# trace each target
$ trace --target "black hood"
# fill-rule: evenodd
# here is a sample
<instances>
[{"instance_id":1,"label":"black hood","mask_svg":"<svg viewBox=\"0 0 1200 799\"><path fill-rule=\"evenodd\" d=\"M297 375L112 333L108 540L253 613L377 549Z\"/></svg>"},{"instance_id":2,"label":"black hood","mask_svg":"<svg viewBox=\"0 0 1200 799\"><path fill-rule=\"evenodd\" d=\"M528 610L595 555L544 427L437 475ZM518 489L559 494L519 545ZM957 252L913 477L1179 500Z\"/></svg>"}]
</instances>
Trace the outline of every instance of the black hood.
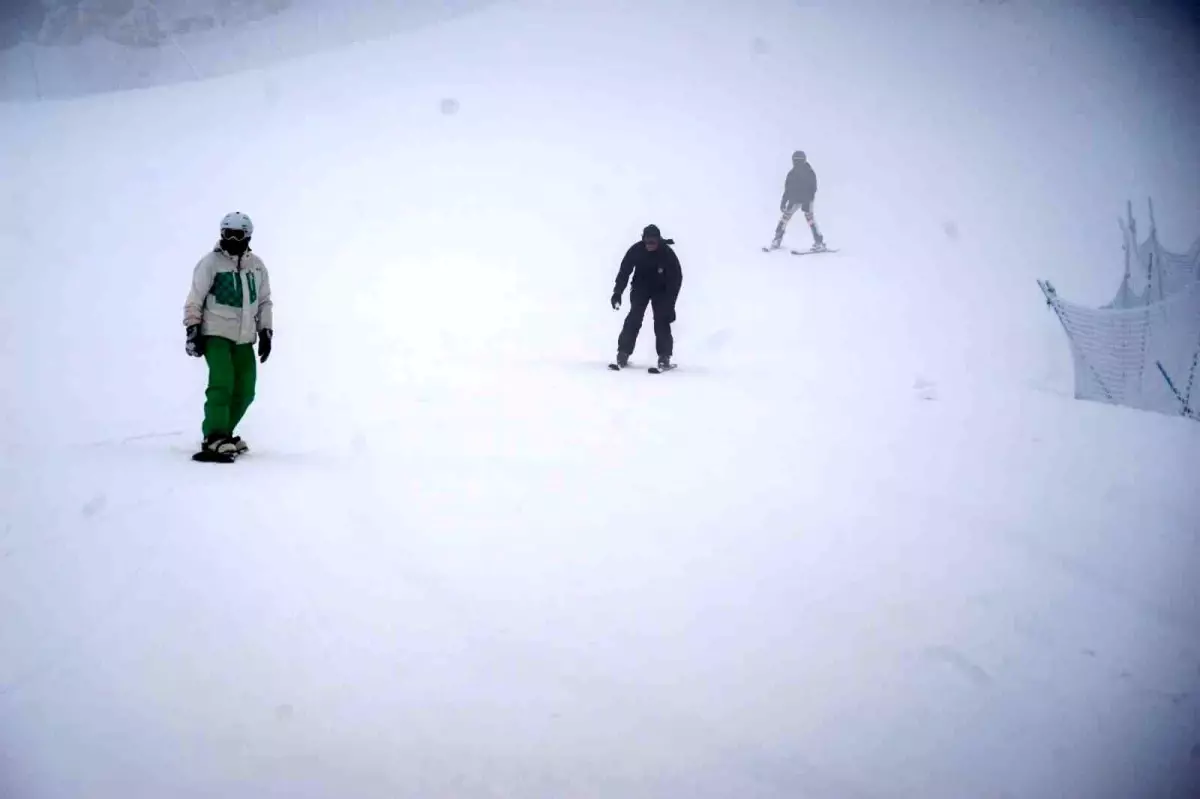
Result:
<instances>
[{"instance_id":1,"label":"black hood","mask_svg":"<svg viewBox=\"0 0 1200 799\"><path fill-rule=\"evenodd\" d=\"M657 225L649 224L642 230L642 239L651 238L658 239L662 244L671 245L675 243L673 239L669 239L663 238L660 230Z\"/></svg>"}]
</instances>

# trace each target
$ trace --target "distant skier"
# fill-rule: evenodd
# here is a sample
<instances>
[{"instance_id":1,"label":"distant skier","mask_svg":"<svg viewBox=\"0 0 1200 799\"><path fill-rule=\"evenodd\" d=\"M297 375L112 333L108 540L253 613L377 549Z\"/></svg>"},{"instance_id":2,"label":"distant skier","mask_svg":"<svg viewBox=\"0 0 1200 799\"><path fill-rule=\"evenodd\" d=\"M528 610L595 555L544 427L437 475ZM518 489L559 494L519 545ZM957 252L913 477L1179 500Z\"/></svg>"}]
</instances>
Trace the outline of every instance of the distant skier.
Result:
<instances>
[{"instance_id":1,"label":"distant skier","mask_svg":"<svg viewBox=\"0 0 1200 799\"><path fill-rule=\"evenodd\" d=\"M670 325L676 320L675 306L682 285L682 269L677 256L671 247L673 240L662 238L659 228L652 224L644 228L641 239L629 248L622 260L611 299L612 309L619 310L626 285L630 285L630 307L619 336L616 366L624 368L633 352L647 306L652 306L659 369L671 368L670 360L673 354L673 337Z\"/></svg>"},{"instance_id":2,"label":"distant skier","mask_svg":"<svg viewBox=\"0 0 1200 799\"><path fill-rule=\"evenodd\" d=\"M205 358L209 370L202 428L203 440L200 454L229 459L247 450L247 445L234 431L254 398L257 372L254 347L256 339L258 359L265 363L271 351L273 335L273 306L268 272L261 258L249 250L254 226L249 217L240 212L231 212L221 220L219 242L195 266L190 290L185 301L183 322L186 329L186 351L189 356Z\"/></svg>"},{"instance_id":3,"label":"distant skier","mask_svg":"<svg viewBox=\"0 0 1200 799\"><path fill-rule=\"evenodd\" d=\"M814 243L812 249L816 251L825 250L825 244L814 218L812 209L817 188L817 175L807 160L805 152L798 150L793 153L792 159L793 167L786 176L784 192L780 204L781 218L777 226L770 249L780 249L788 223L797 209L802 210L812 232Z\"/></svg>"}]
</instances>

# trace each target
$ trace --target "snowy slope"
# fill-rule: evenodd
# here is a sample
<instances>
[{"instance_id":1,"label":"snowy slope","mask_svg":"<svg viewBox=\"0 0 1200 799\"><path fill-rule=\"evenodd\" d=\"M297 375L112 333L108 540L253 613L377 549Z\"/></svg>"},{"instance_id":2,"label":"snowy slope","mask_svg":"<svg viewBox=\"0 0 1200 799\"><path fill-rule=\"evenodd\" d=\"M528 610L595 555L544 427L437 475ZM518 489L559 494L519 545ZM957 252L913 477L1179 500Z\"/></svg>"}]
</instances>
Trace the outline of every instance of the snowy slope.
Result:
<instances>
[{"instance_id":1,"label":"snowy slope","mask_svg":"<svg viewBox=\"0 0 1200 799\"><path fill-rule=\"evenodd\" d=\"M0 271L0 414L0 797L34 797L1169 797L1199 786L1200 428L1183 420L1072 401L1067 347L1033 280L1048 276L1066 296L1105 301L1120 278L1119 216L1128 197L1154 196L1164 243L1188 240L1200 223L1196 112L1167 67L1190 64L1169 53L1130 60L1159 39L1151 27L1107 39L1107 20L1031 12L1020 4L919 12L807 10L771 0L750 3L514 0L430 30L218 80L63 102L1 106ZM235 207L255 218L255 247L271 268L278 336L242 430L254 451L232 468L193 465L205 369L183 355L181 312L192 265L212 243L216 220ZM621 318L606 305L620 255L649 221L674 238L686 272L676 328L678 371L664 377L607 372ZM800 259L757 251L772 232L789 152L806 148L822 180L816 214L837 254ZM649 319L634 360L653 353Z\"/></svg>"},{"instance_id":2,"label":"snowy slope","mask_svg":"<svg viewBox=\"0 0 1200 799\"><path fill-rule=\"evenodd\" d=\"M425 27L483 7L492 0L336 0L128 0L92 0L84 5L77 0L45 0L46 9L17 12L10 0L0 6L0 101L58 99L176 83L238 73L287 59L342 47L346 44Z\"/></svg>"}]
</instances>

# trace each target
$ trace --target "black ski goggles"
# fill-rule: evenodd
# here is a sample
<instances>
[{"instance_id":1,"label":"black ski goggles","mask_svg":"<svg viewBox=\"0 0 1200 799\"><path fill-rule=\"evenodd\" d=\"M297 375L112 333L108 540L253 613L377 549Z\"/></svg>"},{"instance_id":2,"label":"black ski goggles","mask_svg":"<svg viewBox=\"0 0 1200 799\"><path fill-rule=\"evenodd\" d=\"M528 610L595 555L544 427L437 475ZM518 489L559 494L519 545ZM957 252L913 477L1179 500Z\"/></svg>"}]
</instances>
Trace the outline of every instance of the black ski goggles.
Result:
<instances>
[{"instance_id":1,"label":"black ski goggles","mask_svg":"<svg viewBox=\"0 0 1200 799\"><path fill-rule=\"evenodd\" d=\"M221 232L221 238L224 240L241 241L246 239L247 235L245 231L238 229L223 229Z\"/></svg>"}]
</instances>

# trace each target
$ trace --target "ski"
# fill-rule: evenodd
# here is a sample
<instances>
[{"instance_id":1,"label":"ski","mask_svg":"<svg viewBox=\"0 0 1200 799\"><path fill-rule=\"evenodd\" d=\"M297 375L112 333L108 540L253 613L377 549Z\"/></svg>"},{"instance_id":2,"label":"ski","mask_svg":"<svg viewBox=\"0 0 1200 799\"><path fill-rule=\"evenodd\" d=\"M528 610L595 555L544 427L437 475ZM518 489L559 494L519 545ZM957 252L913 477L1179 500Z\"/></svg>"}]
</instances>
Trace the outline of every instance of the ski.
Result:
<instances>
[{"instance_id":1,"label":"ski","mask_svg":"<svg viewBox=\"0 0 1200 799\"><path fill-rule=\"evenodd\" d=\"M818 249L810 249L805 250L789 249L790 254L798 256L814 254L829 253L835 253L840 250L832 248ZM780 251L785 249L781 247L775 248L764 246L760 249L765 253Z\"/></svg>"}]
</instances>

